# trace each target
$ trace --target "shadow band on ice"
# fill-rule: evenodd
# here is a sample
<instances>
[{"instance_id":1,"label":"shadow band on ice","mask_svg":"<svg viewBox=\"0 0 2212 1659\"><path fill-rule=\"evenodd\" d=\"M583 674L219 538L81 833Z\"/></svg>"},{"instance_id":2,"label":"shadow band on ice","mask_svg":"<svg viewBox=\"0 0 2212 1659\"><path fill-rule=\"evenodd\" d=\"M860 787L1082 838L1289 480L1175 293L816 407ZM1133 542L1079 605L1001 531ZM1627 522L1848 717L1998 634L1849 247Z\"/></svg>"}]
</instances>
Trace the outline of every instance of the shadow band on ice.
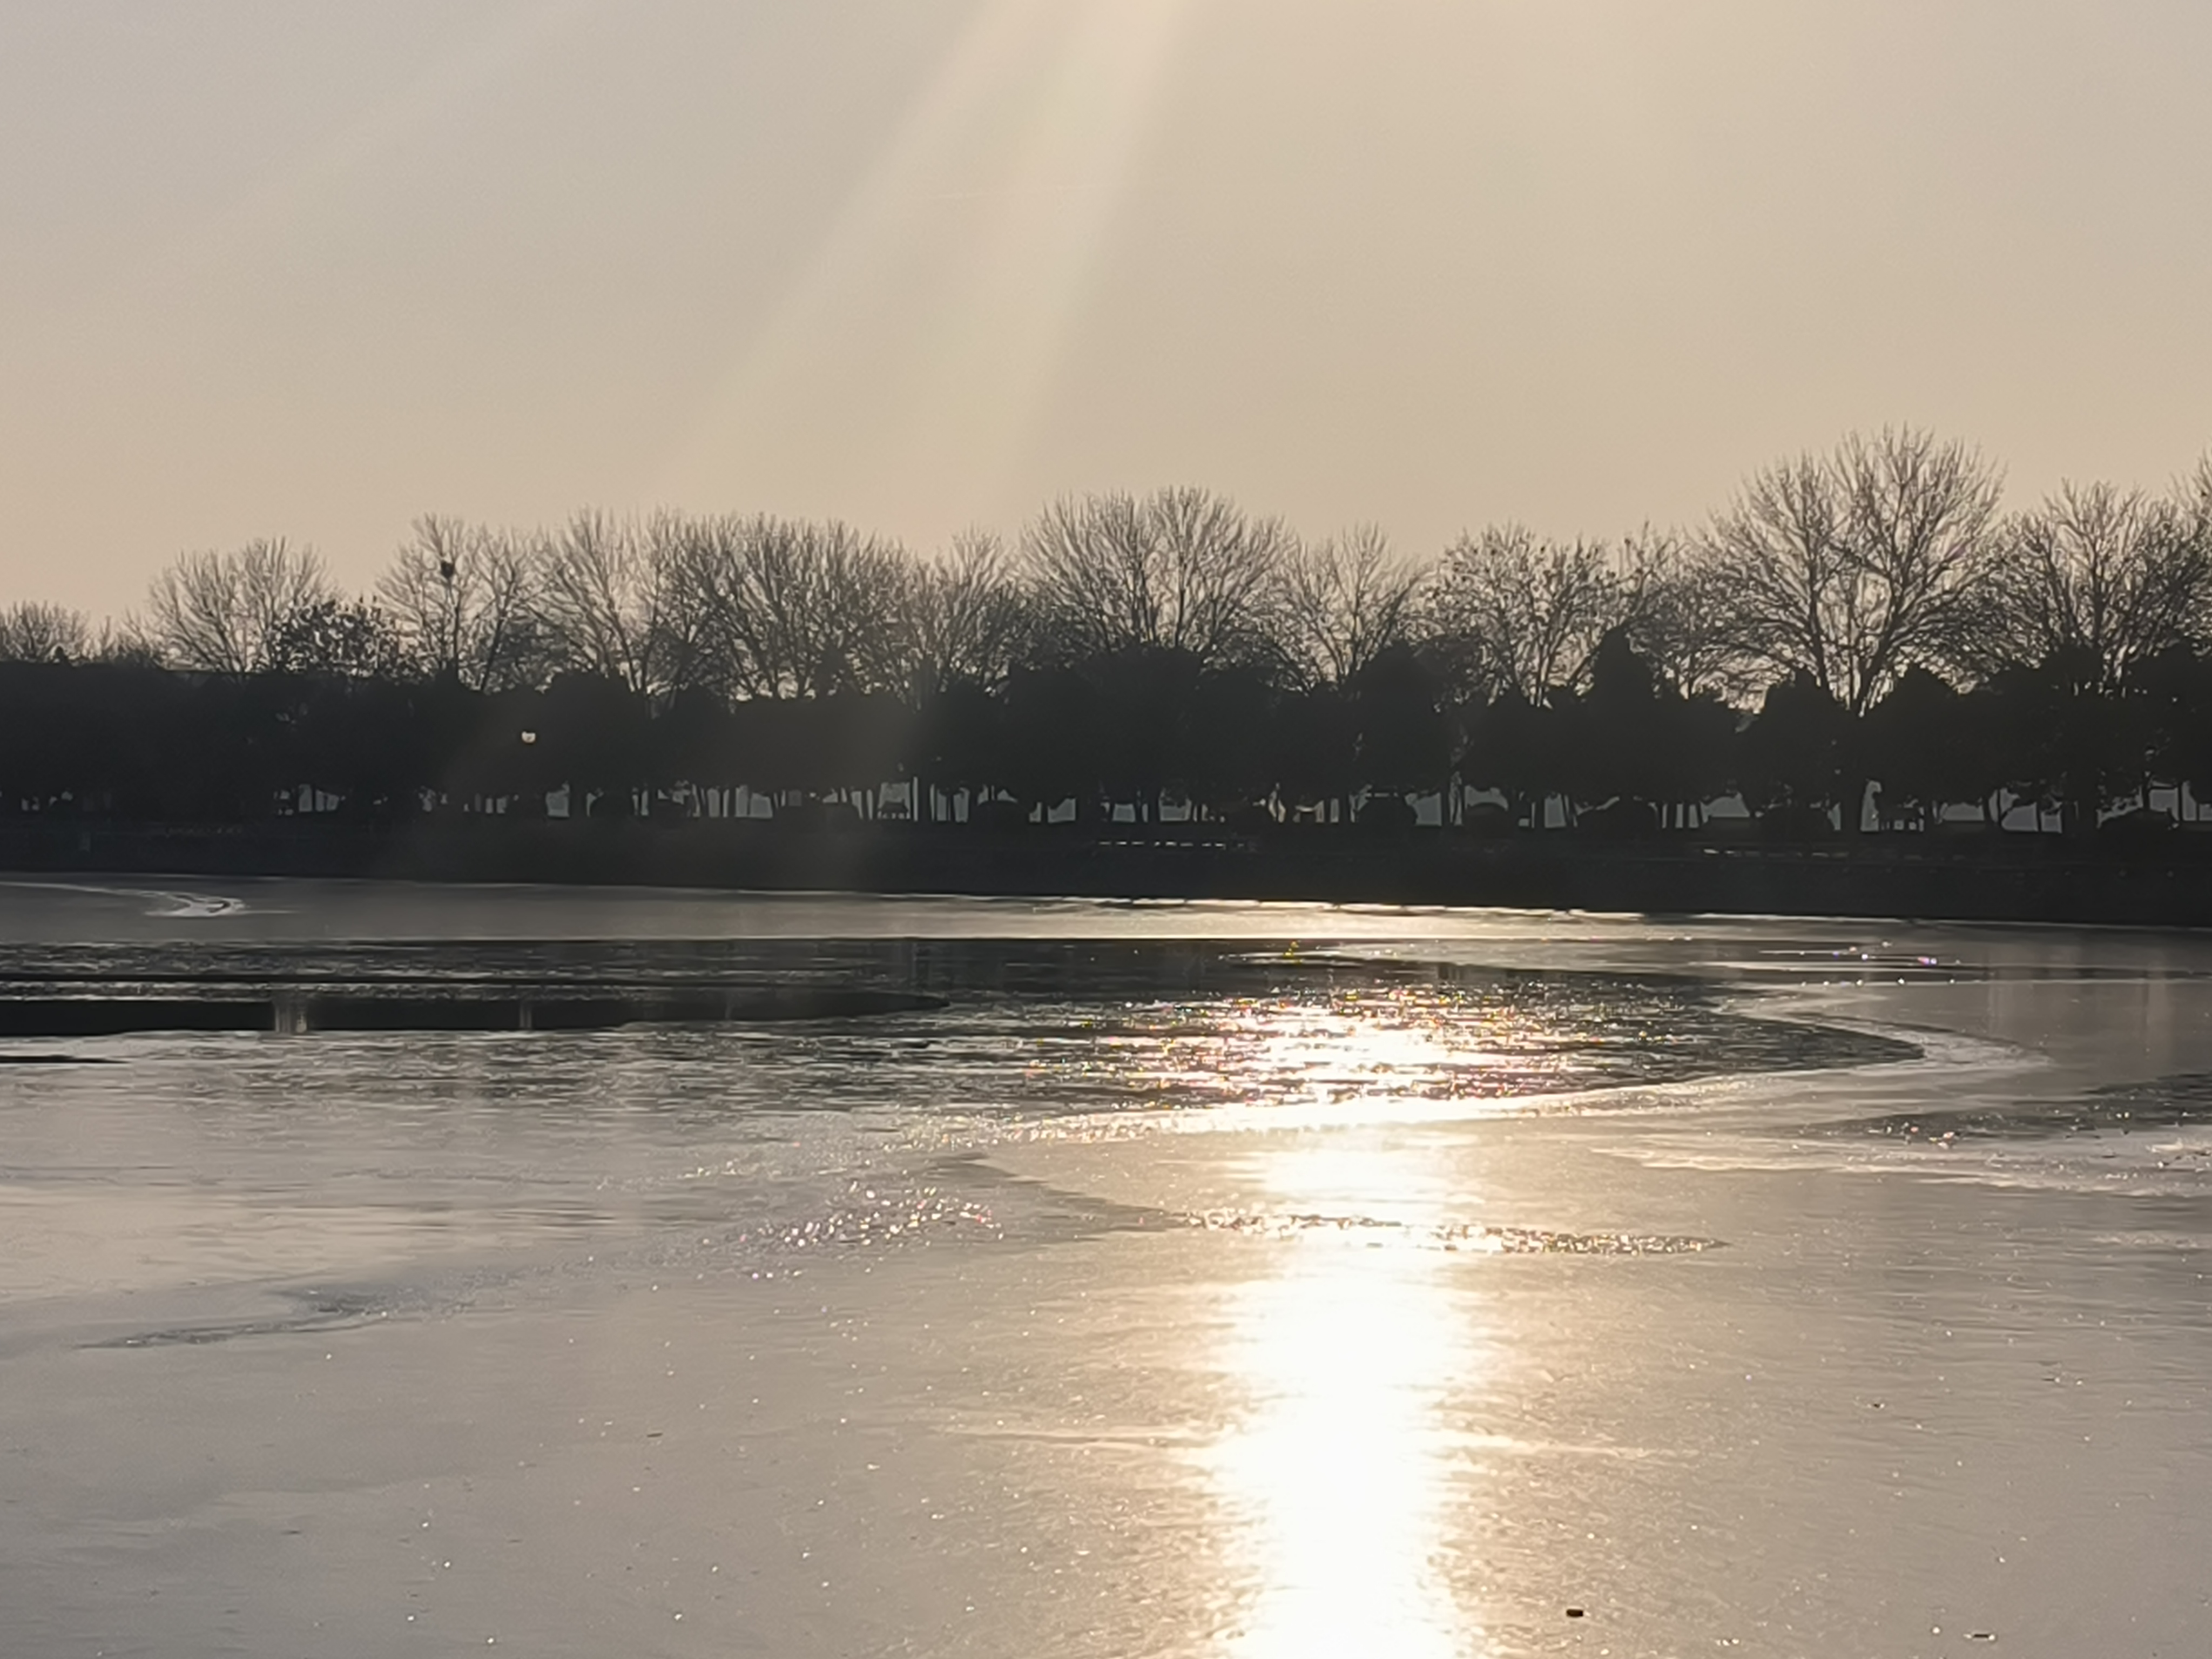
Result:
<instances>
[{"instance_id":1,"label":"shadow band on ice","mask_svg":"<svg viewBox=\"0 0 2212 1659\"><path fill-rule=\"evenodd\" d=\"M945 1000L927 994L870 987L661 986L610 992L589 988L453 987L431 995L209 987L203 994L148 994L72 984L73 994L0 996L0 1037L59 1037L161 1032L223 1032L602 1030L644 1023L754 1023L836 1019L934 1010L945 1006Z\"/></svg>"}]
</instances>

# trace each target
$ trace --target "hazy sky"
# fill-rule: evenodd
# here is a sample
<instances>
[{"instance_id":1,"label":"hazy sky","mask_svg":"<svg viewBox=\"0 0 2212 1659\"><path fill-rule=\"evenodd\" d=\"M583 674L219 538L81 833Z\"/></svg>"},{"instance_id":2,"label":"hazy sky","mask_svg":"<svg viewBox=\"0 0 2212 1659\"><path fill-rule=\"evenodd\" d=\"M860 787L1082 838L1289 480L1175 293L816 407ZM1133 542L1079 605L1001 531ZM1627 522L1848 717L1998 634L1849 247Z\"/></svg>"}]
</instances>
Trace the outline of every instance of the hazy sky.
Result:
<instances>
[{"instance_id":1,"label":"hazy sky","mask_svg":"<svg viewBox=\"0 0 2212 1659\"><path fill-rule=\"evenodd\" d=\"M317 544L344 579L364 583L421 511L538 523L587 503L833 514L927 545L970 521L1012 532L1041 498L1065 489L1203 482L1314 532L1370 518L1419 552L1492 518L1589 535L1700 516L1752 465L1858 427L1908 420L1982 443L2027 497L2071 474L2164 483L2212 441L2212 3L2010 0L368 0L343 3L70 0L0 8L0 593L119 610L177 550L279 533Z\"/></svg>"}]
</instances>

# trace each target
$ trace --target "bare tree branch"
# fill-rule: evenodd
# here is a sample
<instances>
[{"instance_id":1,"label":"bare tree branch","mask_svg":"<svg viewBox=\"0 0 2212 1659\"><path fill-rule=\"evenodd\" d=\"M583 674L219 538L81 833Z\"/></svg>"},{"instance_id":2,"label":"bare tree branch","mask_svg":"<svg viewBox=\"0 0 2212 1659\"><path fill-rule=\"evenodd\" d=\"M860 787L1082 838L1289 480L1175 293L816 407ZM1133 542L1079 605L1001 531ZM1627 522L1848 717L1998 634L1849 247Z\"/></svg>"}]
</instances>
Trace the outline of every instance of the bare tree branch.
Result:
<instances>
[{"instance_id":1,"label":"bare tree branch","mask_svg":"<svg viewBox=\"0 0 2212 1659\"><path fill-rule=\"evenodd\" d=\"M1579 684L1605 632L1626 620L1631 595L1604 544L1540 540L1523 526L1508 524L1462 538L1448 550L1431 592L1431 628L1474 688L1485 697L1510 692L1539 703L1554 689Z\"/></svg>"},{"instance_id":2,"label":"bare tree branch","mask_svg":"<svg viewBox=\"0 0 2212 1659\"><path fill-rule=\"evenodd\" d=\"M223 675L245 676L270 666L270 647L277 630L299 611L336 596L319 557L311 549L295 549L281 539L253 541L236 551L184 554L156 578L149 596L149 633L165 657L180 667Z\"/></svg>"},{"instance_id":3,"label":"bare tree branch","mask_svg":"<svg viewBox=\"0 0 2212 1659\"><path fill-rule=\"evenodd\" d=\"M1627 592L1624 610L1632 642L1661 680L1685 697L1708 692L1738 698L1759 689L1750 684L1741 655L1732 642L1723 590L1723 577L1696 544L1679 532L1646 527L1623 541L1619 557Z\"/></svg>"},{"instance_id":4,"label":"bare tree branch","mask_svg":"<svg viewBox=\"0 0 2212 1659\"><path fill-rule=\"evenodd\" d=\"M1316 544L1291 546L1282 563L1278 625L1285 653L1305 679L1340 684L1352 679L1384 652L1410 640L1427 572L1395 555L1380 527L1363 524Z\"/></svg>"},{"instance_id":5,"label":"bare tree branch","mask_svg":"<svg viewBox=\"0 0 2212 1659\"><path fill-rule=\"evenodd\" d=\"M906 609L914 574L896 545L866 538L841 522L813 523L761 517L694 522L685 533L682 585L702 655L713 664L713 676L731 696L780 697L821 695L837 690L901 689L910 653L906 635Z\"/></svg>"},{"instance_id":6,"label":"bare tree branch","mask_svg":"<svg viewBox=\"0 0 2212 1659\"><path fill-rule=\"evenodd\" d=\"M1293 540L1278 520L1249 518L1228 501L1196 489L1171 489L1139 500L1121 494L1063 499L1045 508L1024 538L1023 564L1040 619L1061 653L1073 657L1099 656L1133 648L1186 651L1206 665L1263 659L1275 649L1267 627L1270 599Z\"/></svg>"},{"instance_id":7,"label":"bare tree branch","mask_svg":"<svg viewBox=\"0 0 2212 1659\"><path fill-rule=\"evenodd\" d=\"M94 635L85 613L56 605L21 600L0 611L0 660L31 662L69 662L83 660L94 653Z\"/></svg>"},{"instance_id":8,"label":"bare tree branch","mask_svg":"<svg viewBox=\"0 0 2212 1659\"><path fill-rule=\"evenodd\" d=\"M2004 529L2004 555L1990 574L1988 630L1978 642L1977 665L1985 668L2039 665L2064 656L2086 671L2089 682L2104 690L2117 687L2133 668L2170 646L2195 644L2205 637L2212 586L2212 538L2185 501L2161 500L2100 483L2080 487L2069 483L2034 510L2014 518Z\"/></svg>"},{"instance_id":9,"label":"bare tree branch","mask_svg":"<svg viewBox=\"0 0 2212 1659\"><path fill-rule=\"evenodd\" d=\"M532 556L539 588L537 612L555 664L611 679L638 692L653 696L678 688L696 676L701 665L702 612L686 581L694 533L690 522L664 512L642 524L588 510L575 514L561 533L541 540Z\"/></svg>"},{"instance_id":10,"label":"bare tree branch","mask_svg":"<svg viewBox=\"0 0 2212 1659\"><path fill-rule=\"evenodd\" d=\"M1003 544L988 532L971 530L957 537L942 556L915 568L906 598L907 635L913 663L908 676L916 690L941 690L958 683L992 688L1002 684L1023 654L1030 630L1030 611Z\"/></svg>"},{"instance_id":11,"label":"bare tree branch","mask_svg":"<svg viewBox=\"0 0 2212 1659\"><path fill-rule=\"evenodd\" d=\"M1911 665L1955 663L1970 648L1981 580L1990 567L2001 477L1974 451L1908 428L1893 428L1869 439L1854 434L1828 459L1804 456L1753 475L1735 504L1716 518L1704 539L1735 648L1771 676L1802 673L1853 714L1864 712Z\"/></svg>"},{"instance_id":12,"label":"bare tree branch","mask_svg":"<svg viewBox=\"0 0 2212 1659\"><path fill-rule=\"evenodd\" d=\"M409 653L423 669L483 692L534 682L546 647L532 605L533 573L530 544L514 534L466 525L458 519L428 516L416 520L411 536L376 583L377 594L404 639Z\"/></svg>"}]
</instances>

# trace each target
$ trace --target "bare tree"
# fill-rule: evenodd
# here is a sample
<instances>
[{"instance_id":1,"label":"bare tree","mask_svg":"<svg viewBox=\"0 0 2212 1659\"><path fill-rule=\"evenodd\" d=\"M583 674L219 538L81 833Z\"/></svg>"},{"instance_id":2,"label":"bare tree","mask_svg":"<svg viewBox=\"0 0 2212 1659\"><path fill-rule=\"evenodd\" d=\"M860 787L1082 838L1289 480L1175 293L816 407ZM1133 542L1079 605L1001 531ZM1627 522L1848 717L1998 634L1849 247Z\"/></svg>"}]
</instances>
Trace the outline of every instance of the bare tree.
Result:
<instances>
[{"instance_id":1,"label":"bare tree","mask_svg":"<svg viewBox=\"0 0 2212 1659\"><path fill-rule=\"evenodd\" d=\"M1624 540L1618 556L1626 595L1623 610L1632 645L1662 682L1684 696L1710 692L1726 696L1739 696L1754 689L1746 684L1745 665L1731 641L1719 571L1696 543L1674 531L1655 531L1648 526Z\"/></svg>"},{"instance_id":2,"label":"bare tree","mask_svg":"<svg viewBox=\"0 0 2212 1659\"><path fill-rule=\"evenodd\" d=\"M907 678L916 690L939 690L959 683L993 688L1004 682L1024 653L1030 627L1030 613L1003 544L989 533L972 530L958 535L941 556L914 568L904 601L904 634L912 664Z\"/></svg>"},{"instance_id":3,"label":"bare tree","mask_svg":"<svg viewBox=\"0 0 2212 1659\"><path fill-rule=\"evenodd\" d=\"M103 619L89 647L89 659L103 663L144 668L159 668L165 659L161 647L149 634L142 619L127 615L120 620Z\"/></svg>"},{"instance_id":4,"label":"bare tree","mask_svg":"<svg viewBox=\"0 0 2212 1659\"><path fill-rule=\"evenodd\" d=\"M0 611L0 660L33 662L69 662L82 660L94 653L94 636L84 612L52 604L21 600Z\"/></svg>"},{"instance_id":5,"label":"bare tree","mask_svg":"<svg viewBox=\"0 0 2212 1659\"><path fill-rule=\"evenodd\" d=\"M1626 619L1632 596L1609 549L1601 543L1540 540L1522 526L1505 525L1461 538L1448 551L1432 587L1430 627L1473 688L1486 696L1510 692L1538 703L1553 690L1580 683L1604 634Z\"/></svg>"},{"instance_id":6,"label":"bare tree","mask_svg":"<svg viewBox=\"0 0 2212 1659\"><path fill-rule=\"evenodd\" d=\"M680 585L686 626L695 631L698 650L723 690L733 696L780 697L823 695L832 691L900 689L911 656L905 613L915 575L897 546L870 538L839 522L811 522L758 517L694 522L684 533Z\"/></svg>"},{"instance_id":7,"label":"bare tree","mask_svg":"<svg viewBox=\"0 0 2212 1659\"><path fill-rule=\"evenodd\" d=\"M2204 637L2212 597L2212 531L2186 500L2162 500L2103 483L2078 487L2069 483L2033 511L2016 516L2004 529L2004 553L1990 574L1990 627L1974 652L1979 667L2035 665L2064 655L2106 690L2120 685L2132 668L2173 644L2194 644Z\"/></svg>"},{"instance_id":8,"label":"bare tree","mask_svg":"<svg viewBox=\"0 0 2212 1659\"><path fill-rule=\"evenodd\" d=\"M1282 562L1277 629L1286 655L1306 679L1341 684L1357 676L1383 652L1410 641L1426 572L1395 555L1380 527L1363 524L1314 545L1292 544Z\"/></svg>"},{"instance_id":9,"label":"bare tree","mask_svg":"<svg viewBox=\"0 0 2212 1659\"><path fill-rule=\"evenodd\" d=\"M641 524L587 510L576 514L560 534L542 539L532 557L539 587L536 612L555 664L604 677L636 691L657 695L691 682L700 670L703 644L700 605L687 580L686 564L695 537L691 522L664 512Z\"/></svg>"},{"instance_id":10,"label":"bare tree","mask_svg":"<svg viewBox=\"0 0 2212 1659\"><path fill-rule=\"evenodd\" d=\"M270 665L270 645L278 632L296 612L335 596L319 557L310 548L295 549L281 538L255 541L234 552L185 553L155 579L149 595L148 635L166 658L179 667L224 675L250 675Z\"/></svg>"},{"instance_id":11,"label":"bare tree","mask_svg":"<svg viewBox=\"0 0 2212 1659\"><path fill-rule=\"evenodd\" d=\"M1170 489L1140 500L1122 494L1061 499L1042 512L1024 538L1024 564L1038 614L1063 653L1081 658L1136 647L1184 651L1209 665L1264 659L1275 648L1267 629L1268 603L1293 540L1278 520L1251 518L1224 499L1197 489Z\"/></svg>"},{"instance_id":12,"label":"bare tree","mask_svg":"<svg viewBox=\"0 0 2212 1659\"><path fill-rule=\"evenodd\" d=\"M1753 475L1735 504L1716 518L1704 540L1735 651L1771 676L1802 673L1855 715L1875 702L1908 666L1956 662L1970 647L1979 599L1978 586L1991 563L2001 477L1974 451L1908 428L1887 428L1875 437L1848 436L1830 458L1803 456Z\"/></svg>"},{"instance_id":13,"label":"bare tree","mask_svg":"<svg viewBox=\"0 0 2212 1659\"><path fill-rule=\"evenodd\" d=\"M544 647L532 604L533 574L530 544L524 538L443 517L423 516L375 585L380 600L405 642L408 653L422 669L481 692L504 689L534 680Z\"/></svg>"},{"instance_id":14,"label":"bare tree","mask_svg":"<svg viewBox=\"0 0 2212 1659\"><path fill-rule=\"evenodd\" d=\"M2212 535L2212 451L2208 451L2190 475L2178 483L2175 494L2183 503L2195 532L2199 535Z\"/></svg>"}]
</instances>

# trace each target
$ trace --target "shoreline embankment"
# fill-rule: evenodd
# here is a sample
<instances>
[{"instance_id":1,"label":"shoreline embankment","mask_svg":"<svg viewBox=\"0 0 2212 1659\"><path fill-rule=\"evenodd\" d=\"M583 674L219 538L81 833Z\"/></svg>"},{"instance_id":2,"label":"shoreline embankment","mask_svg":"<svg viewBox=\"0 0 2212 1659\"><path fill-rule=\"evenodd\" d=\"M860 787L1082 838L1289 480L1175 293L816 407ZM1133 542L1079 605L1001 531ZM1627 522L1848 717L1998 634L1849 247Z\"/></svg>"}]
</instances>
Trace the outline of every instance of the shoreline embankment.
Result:
<instances>
[{"instance_id":1,"label":"shoreline embankment","mask_svg":"<svg viewBox=\"0 0 2212 1659\"><path fill-rule=\"evenodd\" d=\"M0 827L0 868L27 874L337 878L1130 899L1235 899L1551 908L1631 913L1855 915L1969 921L2212 927L2212 839L2181 830L2131 839L2002 834L1957 838L1892 833L1819 842L1772 844L1686 836L1603 842L1561 831L1483 838L1454 831L1299 826L1273 837L1188 833L1173 824L1103 835L1060 825L1001 831L895 823L821 828L722 820L422 821L399 825L289 821L240 825L122 825L54 818Z\"/></svg>"}]
</instances>

